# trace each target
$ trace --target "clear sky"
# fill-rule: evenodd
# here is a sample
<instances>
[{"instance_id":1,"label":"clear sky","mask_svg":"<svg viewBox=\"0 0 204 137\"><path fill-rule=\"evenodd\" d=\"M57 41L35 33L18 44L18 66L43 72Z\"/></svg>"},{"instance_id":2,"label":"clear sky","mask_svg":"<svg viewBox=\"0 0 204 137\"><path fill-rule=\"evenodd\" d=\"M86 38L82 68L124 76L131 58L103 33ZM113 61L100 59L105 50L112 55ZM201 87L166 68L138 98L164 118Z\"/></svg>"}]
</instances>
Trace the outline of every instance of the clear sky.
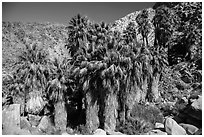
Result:
<instances>
[{"instance_id":1,"label":"clear sky","mask_svg":"<svg viewBox=\"0 0 204 137\"><path fill-rule=\"evenodd\" d=\"M103 21L110 23L124 16L137 10L140 10L146 8L152 7L154 4L153 2L3 2L2 5L2 20L5 21L12 21L33 22L47 22L58 23L66 25L72 17L78 14L79 13L82 15L87 15L90 20L98 22Z\"/></svg>"}]
</instances>

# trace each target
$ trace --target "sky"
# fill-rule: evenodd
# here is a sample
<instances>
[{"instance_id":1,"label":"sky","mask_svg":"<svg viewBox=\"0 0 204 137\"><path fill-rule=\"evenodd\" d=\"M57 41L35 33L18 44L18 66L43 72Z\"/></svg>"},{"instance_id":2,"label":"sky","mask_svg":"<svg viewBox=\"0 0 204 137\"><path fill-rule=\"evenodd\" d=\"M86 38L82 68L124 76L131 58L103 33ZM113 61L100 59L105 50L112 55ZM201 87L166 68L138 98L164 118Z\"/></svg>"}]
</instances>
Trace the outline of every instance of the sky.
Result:
<instances>
[{"instance_id":1,"label":"sky","mask_svg":"<svg viewBox=\"0 0 204 137\"><path fill-rule=\"evenodd\" d=\"M153 7L154 3L155 2L3 2L2 5L2 21L9 21L14 22L12 21L31 22L39 22L43 23L46 22L57 23L67 25L70 19L79 13L82 15L87 16L92 21L99 22L104 21L107 23L112 23L116 20L121 18L132 12L146 8Z\"/></svg>"}]
</instances>

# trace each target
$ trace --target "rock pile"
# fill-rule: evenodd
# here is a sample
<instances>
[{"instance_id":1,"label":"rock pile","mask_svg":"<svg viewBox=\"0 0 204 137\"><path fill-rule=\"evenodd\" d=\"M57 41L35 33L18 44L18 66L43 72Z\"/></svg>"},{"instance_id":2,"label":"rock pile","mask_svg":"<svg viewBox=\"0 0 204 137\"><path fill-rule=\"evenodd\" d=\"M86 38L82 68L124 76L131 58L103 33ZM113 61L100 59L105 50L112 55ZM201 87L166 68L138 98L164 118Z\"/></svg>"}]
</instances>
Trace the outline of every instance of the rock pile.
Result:
<instances>
[{"instance_id":1,"label":"rock pile","mask_svg":"<svg viewBox=\"0 0 204 137\"><path fill-rule=\"evenodd\" d=\"M12 104L8 106L2 111L2 134L5 135L46 135L44 134L50 135L56 133L55 129L48 116L43 116L42 118L39 116L33 115L29 115L26 117L21 117L20 114L20 104Z\"/></svg>"},{"instance_id":2,"label":"rock pile","mask_svg":"<svg viewBox=\"0 0 204 137\"><path fill-rule=\"evenodd\" d=\"M155 124L155 128L147 133L144 134L147 135L202 135L202 96L198 95L198 96L191 97L188 99L188 103L184 109L185 110L178 115L179 116L173 117L166 117L163 123L157 123ZM44 116L42 117L33 115L29 115L26 117L21 117L20 114L20 104L13 104L4 108L2 112L2 134L5 135L41 135L62 134L57 132L49 117L48 116ZM93 134L94 135L124 135L124 134L120 132L110 131L106 131L102 129L96 129ZM66 133L61 133L65 135L69 135Z\"/></svg>"},{"instance_id":3,"label":"rock pile","mask_svg":"<svg viewBox=\"0 0 204 137\"><path fill-rule=\"evenodd\" d=\"M187 104L186 105L180 113L176 116L171 118L172 117L167 117L164 122L165 123L156 123L155 125L155 129L145 134L148 135L189 135L202 135L202 96L200 95L196 96L192 96L187 100Z\"/></svg>"}]
</instances>

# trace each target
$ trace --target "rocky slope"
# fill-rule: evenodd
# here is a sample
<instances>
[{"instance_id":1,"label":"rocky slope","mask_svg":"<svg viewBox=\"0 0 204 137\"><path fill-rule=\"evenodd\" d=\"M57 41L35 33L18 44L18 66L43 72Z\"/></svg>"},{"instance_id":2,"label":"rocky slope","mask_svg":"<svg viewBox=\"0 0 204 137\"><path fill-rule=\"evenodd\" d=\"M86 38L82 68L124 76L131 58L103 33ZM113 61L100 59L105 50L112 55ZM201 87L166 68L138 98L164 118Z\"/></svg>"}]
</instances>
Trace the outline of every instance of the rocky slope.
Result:
<instances>
[{"instance_id":1,"label":"rocky slope","mask_svg":"<svg viewBox=\"0 0 204 137\"><path fill-rule=\"evenodd\" d=\"M25 47L20 41L17 37L17 32L18 34L19 30L23 30L25 32L25 36L27 43L31 44L33 43L37 43L38 45L42 47L51 55L50 58L58 57L59 58L67 55L67 51L64 48L66 36L67 31L66 33L65 25L46 23L31 23L11 22L2 22L2 63L3 73L10 72L16 60L16 58Z\"/></svg>"},{"instance_id":2,"label":"rocky slope","mask_svg":"<svg viewBox=\"0 0 204 137\"><path fill-rule=\"evenodd\" d=\"M124 29L125 31L125 29L130 22L133 22L136 26L137 34L138 32L138 25L136 21L135 20L138 15L139 14L143 11L136 11L132 13L131 13L120 19L115 21L111 29L114 30L118 30L116 31L122 32ZM149 11L148 12L148 17L150 21L151 27L150 32L148 36L149 45L152 46L153 46L154 38L154 27L151 21L152 21L153 18L155 14L155 10L151 8L149 8L145 10ZM138 42L141 42L142 44L142 35L140 34L138 34L137 38Z\"/></svg>"},{"instance_id":3,"label":"rocky slope","mask_svg":"<svg viewBox=\"0 0 204 137\"><path fill-rule=\"evenodd\" d=\"M2 22L2 61L3 73L5 73L10 71L13 69L11 69L16 59L16 56L25 48L23 44L18 40L17 35L18 31L21 30L25 31L25 36L27 40L28 43L37 43L41 46L48 51L49 55L51 55L50 58L54 58L55 57L60 58L63 56L68 56L67 51L64 47L67 34L66 26L61 24L43 23L39 23L33 22L33 23L11 22ZM136 23L135 24L138 31L138 25L135 20L136 16L142 11L136 11L132 13L131 13L124 17L114 22L111 29L116 30L122 32L130 22ZM151 29L150 32L148 36L148 40L151 47L153 45L154 35L154 27L152 23L150 21L151 25ZM151 8L147 9L147 10L149 14L149 19L152 20L155 14L155 11ZM142 37L139 33L137 38L138 42L142 42Z\"/></svg>"}]
</instances>

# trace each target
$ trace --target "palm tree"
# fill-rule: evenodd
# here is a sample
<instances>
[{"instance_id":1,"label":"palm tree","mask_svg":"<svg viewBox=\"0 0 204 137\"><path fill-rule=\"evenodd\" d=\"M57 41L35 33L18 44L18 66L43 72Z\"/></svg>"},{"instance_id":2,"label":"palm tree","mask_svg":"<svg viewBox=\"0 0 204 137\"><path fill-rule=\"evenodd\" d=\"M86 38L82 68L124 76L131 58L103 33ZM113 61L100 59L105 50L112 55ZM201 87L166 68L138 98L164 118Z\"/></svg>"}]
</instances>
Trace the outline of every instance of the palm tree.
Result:
<instances>
[{"instance_id":1,"label":"palm tree","mask_svg":"<svg viewBox=\"0 0 204 137\"><path fill-rule=\"evenodd\" d=\"M13 70L12 75L10 80L9 89L11 91L11 95L18 95L23 96L24 100L24 116L26 112L34 114L39 114L44 107L45 103L42 97L45 89L47 80L47 76L45 74L46 68L47 70L46 63L46 53L38 48L36 43L30 45L26 43L25 48L25 49L18 57L18 59Z\"/></svg>"},{"instance_id":2,"label":"palm tree","mask_svg":"<svg viewBox=\"0 0 204 137\"><path fill-rule=\"evenodd\" d=\"M148 12L145 8L136 18L136 21L138 25L138 32L141 33L143 39L143 43L145 47L146 46L147 48L148 44L148 35L150 31L151 26L150 23L148 16Z\"/></svg>"},{"instance_id":3,"label":"palm tree","mask_svg":"<svg viewBox=\"0 0 204 137\"><path fill-rule=\"evenodd\" d=\"M132 22L131 21L123 32L123 35L125 36L123 36L126 43L127 44L133 43L133 41L137 42L137 36L136 25Z\"/></svg>"},{"instance_id":4,"label":"palm tree","mask_svg":"<svg viewBox=\"0 0 204 137\"><path fill-rule=\"evenodd\" d=\"M51 102L54 107L54 119L55 127L62 132L64 132L66 131L67 121L67 111L66 106L67 98L69 94L68 88L67 72L69 65L65 58L62 62L61 62L55 58L53 62L49 65L52 65L49 67L53 70L52 71L50 75L52 77L48 82L46 89L46 94L49 101L51 101Z\"/></svg>"},{"instance_id":5,"label":"palm tree","mask_svg":"<svg viewBox=\"0 0 204 137\"><path fill-rule=\"evenodd\" d=\"M158 8L157 7L155 16L153 19L153 24L155 28L155 36L154 47L150 49L152 57L151 63L153 71L153 76L151 80L150 85L149 101L155 101L159 99L160 95L158 88L160 77L161 77L163 72L168 64L167 57L168 53L167 52L168 45L173 33L174 29L176 29L176 26L173 25L176 20L175 16L171 10L171 9L168 8L164 6L162 6Z\"/></svg>"},{"instance_id":6,"label":"palm tree","mask_svg":"<svg viewBox=\"0 0 204 137\"><path fill-rule=\"evenodd\" d=\"M87 17L83 17L79 14L76 14L78 15L74 17L70 20L69 25L67 28L68 30L68 36L66 48L67 47L70 51L72 58L77 51L78 51L80 44L79 45L79 40L83 40L87 38L85 38L87 32L87 28L89 24L89 19L88 21Z\"/></svg>"},{"instance_id":7,"label":"palm tree","mask_svg":"<svg viewBox=\"0 0 204 137\"><path fill-rule=\"evenodd\" d=\"M37 49L37 45L33 44L35 45L29 46L31 47L27 46L27 51L25 52L20 56L19 57L20 61L24 64L17 65L19 66L18 69L22 69L21 74L23 74L23 78L25 79L25 89L28 89L30 98L27 102L26 109L28 113L39 113L43 108L45 104L42 98L47 82L47 78L45 74L46 69L49 69L45 67L47 62L46 59L46 53Z\"/></svg>"},{"instance_id":8,"label":"palm tree","mask_svg":"<svg viewBox=\"0 0 204 137\"><path fill-rule=\"evenodd\" d=\"M90 24L88 28L88 33L82 38L78 39L79 47L77 51L72 55L73 59L77 56L77 57L73 62L73 68L71 73L75 79L78 84L79 90L83 92L83 95L85 99L86 113L86 124L89 131L92 132L100 126L102 128L114 130L116 125L116 115L111 114L116 112L117 105L114 103L117 103L117 92L119 89L119 78L115 76L118 70L118 54L113 51L117 48L116 41L112 34L109 30L109 25L103 22L100 23ZM112 119L115 121L110 122L110 119ZM114 92L116 89L116 93Z\"/></svg>"},{"instance_id":9,"label":"palm tree","mask_svg":"<svg viewBox=\"0 0 204 137\"><path fill-rule=\"evenodd\" d=\"M119 51L121 56L121 61L123 60L129 65L127 66L120 64L125 73L125 78L122 82L124 86L121 89L121 98L123 101L121 102L122 106L121 114L121 122L124 122L126 117L127 119L130 115L130 110L131 110L133 106L131 102L144 102L146 98L148 87L148 83L152 75L152 71L150 63L151 59L151 55L149 50L143 43L143 46L131 37L131 35L124 35L123 39L129 42L130 43L124 42L122 45L120 50ZM124 33L129 32L129 34L133 34L136 35L134 38L136 39L137 36L134 32L134 26L131 30L129 26L128 26L124 32ZM132 40L127 40L130 39Z\"/></svg>"}]
</instances>

